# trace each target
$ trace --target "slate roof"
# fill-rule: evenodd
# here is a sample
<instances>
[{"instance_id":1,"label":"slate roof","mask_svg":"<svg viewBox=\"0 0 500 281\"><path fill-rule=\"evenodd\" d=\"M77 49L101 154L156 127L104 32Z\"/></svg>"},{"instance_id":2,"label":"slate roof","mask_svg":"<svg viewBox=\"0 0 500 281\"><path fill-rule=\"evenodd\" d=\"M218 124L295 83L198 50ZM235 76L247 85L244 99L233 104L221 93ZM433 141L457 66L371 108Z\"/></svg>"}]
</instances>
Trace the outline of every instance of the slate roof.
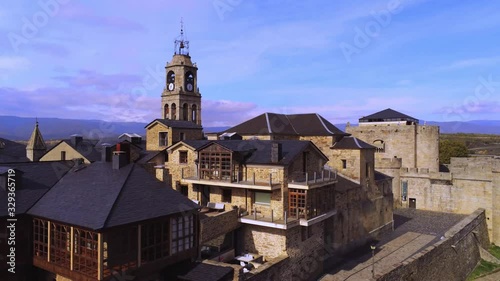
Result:
<instances>
[{"instance_id":1,"label":"slate roof","mask_svg":"<svg viewBox=\"0 0 500 281\"><path fill-rule=\"evenodd\" d=\"M375 147L357 138L351 136L347 136L345 137L344 137L333 145L332 148L337 149L375 149Z\"/></svg>"},{"instance_id":2,"label":"slate roof","mask_svg":"<svg viewBox=\"0 0 500 281\"><path fill-rule=\"evenodd\" d=\"M190 281L213 281L228 280L232 280L232 277L234 270L231 266L223 266L215 265L204 263L200 263L183 276L177 277L181 280Z\"/></svg>"},{"instance_id":3,"label":"slate roof","mask_svg":"<svg viewBox=\"0 0 500 281\"><path fill-rule=\"evenodd\" d=\"M0 163L17 162L26 162L30 161L26 156L26 145L12 141L2 138L0 138Z\"/></svg>"},{"instance_id":4,"label":"slate roof","mask_svg":"<svg viewBox=\"0 0 500 281\"><path fill-rule=\"evenodd\" d=\"M367 116L365 116L359 119L359 122L372 122L393 121L407 121L414 122L418 123L418 119L415 118L389 108L386 109L378 112Z\"/></svg>"},{"instance_id":5,"label":"slate roof","mask_svg":"<svg viewBox=\"0 0 500 281\"><path fill-rule=\"evenodd\" d=\"M193 129L202 129L202 126L190 121L179 120L161 119L155 119L155 120L146 125L145 128L147 128L151 125L156 122L158 122L166 126L173 128Z\"/></svg>"},{"instance_id":6,"label":"slate roof","mask_svg":"<svg viewBox=\"0 0 500 281\"><path fill-rule=\"evenodd\" d=\"M7 163L0 164L0 166L19 170L23 172L21 186L17 186L15 191L16 197L16 214L24 214L30 208L52 187L73 167L74 163L73 161L49 161L46 162ZM3 204L0 204L0 216L7 216L7 203ZM7 202L7 192L0 189L0 202Z\"/></svg>"},{"instance_id":7,"label":"slate roof","mask_svg":"<svg viewBox=\"0 0 500 281\"><path fill-rule=\"evenodd\" d=\"M285 135L308 136L320 136L343 135L349 135L336 127L327 120L318 114L313 113L307 114L294 114L290 115L271 113L265 113L226 130L224 132L235 132L241 135Z\"/></svg>"},{"instance_id":8,"label":"slate roof","mask_svg":"<svg viewBox=\"0 0 500 281\"><path fill-rule=\"evenodd\" d=\"M310 147L314 149L326 160L329 160L311 141L287 140L217 140L215 141L209 141L204 145L197 148L197 150L201 150L204 148L209 146L214 143L218 144L228 149L233 152L237 152L244 156L244 162L248 164L260 164L283 165L288 165L307 148ZM273 163L271 160L271 151L273 142L281 144L282 150L281 157L278 163Z\"/></svg>"},{"instance_id":9,"label":"slate roof","mask_svg":"<svg viewBox=\"0 0 500 281\"><path fill-rule=\"evenodd\" d=\"M196 204L171 188L166 184L159 181L138 165L130 164L118 170L113 170L111 162L95 162L78 171L69 173L32 207L28 213L32 215L87 228L97 230L161 217L176 213L192 211L198 208Z\"/></svg>"}]
</instances>

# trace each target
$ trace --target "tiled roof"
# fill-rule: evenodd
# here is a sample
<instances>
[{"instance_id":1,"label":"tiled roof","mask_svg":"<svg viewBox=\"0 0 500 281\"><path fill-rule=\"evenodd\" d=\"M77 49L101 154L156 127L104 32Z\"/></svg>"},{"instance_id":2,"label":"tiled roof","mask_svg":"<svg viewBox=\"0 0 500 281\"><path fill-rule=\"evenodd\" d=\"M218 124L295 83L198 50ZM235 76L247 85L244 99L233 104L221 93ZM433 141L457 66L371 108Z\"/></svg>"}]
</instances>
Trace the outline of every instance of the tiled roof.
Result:
<instances>
[{"instance_id":1,"label":"tiled roof","mask_svg":"<svg viewBox=\"0 0 500 281\"><path fill-rule=\"evenodd\" d=\"M159 122L164 125L173 128L195 129L202 129L202 126L190 121L177 120L163 119L155 119L155 120L146 125L145 128L147 128L151 125L156 122Z\"/></svg>"},{"instance_id":2,"label":"tiled roof","mask_svg":"<svg viewBox=\"0 0 500 281\"><path fill-rule=\"evenodd\" d=\"M31 161L25 156L27 155L26 150L26 145L12 141L6 139L0 138L0 163L15 162L26 162Z\"/></svg>"},{"instance_id":3,"label":"tiled roof","mask_svg":"<svg viewBox=\"0 0 500 281\"><path fill-rule=\"evenodd\" d=\"M332 148L335 149L375 149L375 147L357 138L351 136L348 136L344 137L339 141L334 144Z\"/></svg>"},{"instance_id":4,"label":"tiled roof","mask_svg":"<svg viewBox=\"0 0 500 281\"><path fill-rule=\"evenodd\" d=\"M394 110L390 108L383 110L373 114L366 116L363 117L359 119L359 122L368 122L387 121L410 121L417 122L418 124L418 119L415 118Z\"/></svg>"},{"instance_id":5,"label":"tiled roof","mask_svg":"<svg viewBox=\"0 0 500 281\"><path fill-rule=\"evenodd\" d=\"M130 164L118 170L112 169L112 164L108 162L95 162L78 171L69 173L32 207L28 213L32 215L80 226L96 230L147 220L176 213L192 211L199 207L193 202L171 188L166 184L159 181L138 165Z\"/></svg>"},{"instance_id":6,"label":"tiled roof","mask_svg":"<svg viewBox=\"0 0 500 281\"><path fill-rule=\"evenodd\" d=\"M271 113L265 113L226 130L225 132L235 132L241 135L285 135L308 136L319 136L342 135L348 135L342 131L318 114L313 113L307 114L294 114L290 115Z\"/></svg>"},{"instance_id":7,"label":"tiled roof","mask_svg":"<svg viewBox=\"0 0 500 281\"><path fill-rule=\"evenodd\" d=\"M38 162L16 163L8 163L0 164L2 167L6 167L18 170L23 172L21 185L16 187L16 214L23 214L34 204L53 186L69 171L74 164L74 161L55 161L51 162ZM0 216L7 216L7 204L0 204ZM7 202L7 192L0 189L0 202Z\"/></svg>"},{"instance_id":8,"label":"tiled roof","mask_svg":"<svg viewBox=\"0 0 500 281\"><path fill-rule=\"evenodd\" d=\"M197 150L201 150L206 147L214 143L223 146L231 151L240 153L244 158L244 162L248 164L269 164L288 165L307 148L313 148L326 160L328 160L326 156L310 141L289 140L272 140L274 141L266 140L219 140L215 141L208 141L204 146L200 146ZM272 143L277 143L281 144L282 154L281 152L281 157L278 163L273 163L271 160Z\"/></svg>"}]
</instances>

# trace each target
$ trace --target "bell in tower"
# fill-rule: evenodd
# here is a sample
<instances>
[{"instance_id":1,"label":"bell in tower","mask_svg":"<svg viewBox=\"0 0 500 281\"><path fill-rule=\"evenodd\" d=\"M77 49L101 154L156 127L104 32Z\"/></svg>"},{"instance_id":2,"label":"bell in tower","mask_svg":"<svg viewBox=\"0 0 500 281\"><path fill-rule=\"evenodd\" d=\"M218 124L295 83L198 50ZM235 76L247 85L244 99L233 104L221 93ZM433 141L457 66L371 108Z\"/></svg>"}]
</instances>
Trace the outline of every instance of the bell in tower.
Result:
<instances>
[{"instance_id":1,"label":"bell in tower","mask_svg":"<svg viewBox=\"0 0 500 281\"><path fill-rule=\"evenodd\" d=\"M174 41L174 54L171 61L166 64L166 84L162 94L162 118L172 120L189 121L201 126L201 95L197 83L197 68L196 64L192 62L189 53L189 42L185 34L184 28L182 20L180 34Z\"/></svg>"}]
</instances>

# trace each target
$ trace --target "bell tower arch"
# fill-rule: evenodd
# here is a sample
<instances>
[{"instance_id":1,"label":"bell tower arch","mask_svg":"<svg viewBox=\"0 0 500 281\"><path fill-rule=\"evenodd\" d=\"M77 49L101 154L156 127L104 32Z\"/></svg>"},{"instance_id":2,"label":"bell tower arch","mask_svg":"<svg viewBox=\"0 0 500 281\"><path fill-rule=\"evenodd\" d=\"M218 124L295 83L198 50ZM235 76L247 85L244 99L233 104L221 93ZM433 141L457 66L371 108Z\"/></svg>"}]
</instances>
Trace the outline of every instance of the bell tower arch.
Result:
<instances>
[{"instance_id":1,"label":"bell tower arch","mask_svg":"<svg viewBox=\"0 0 500 281\"><path fill-rule=\"evenodd\" d=\"M180 35L174 40L174 54L170 62L167 62L166 68L166 83L161 96L162 100L161 110L163 119L190 121L195 123L201 126L201 95L197 83L197 65L191 61L189 53L189 42L184 33L183 24L181 20L181 28Z\"/></svg>"}]
</instances>

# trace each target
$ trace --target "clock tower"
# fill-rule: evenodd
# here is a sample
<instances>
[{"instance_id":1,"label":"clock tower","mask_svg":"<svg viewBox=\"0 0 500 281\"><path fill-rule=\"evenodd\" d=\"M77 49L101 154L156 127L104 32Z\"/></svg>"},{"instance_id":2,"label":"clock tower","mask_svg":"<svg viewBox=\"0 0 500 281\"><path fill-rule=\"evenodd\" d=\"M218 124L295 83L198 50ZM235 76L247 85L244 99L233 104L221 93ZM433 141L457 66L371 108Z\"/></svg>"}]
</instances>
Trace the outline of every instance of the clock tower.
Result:
<instances>
[{"instance_id":1,"label":"clock tower","mask_svg":"<svg viewBox=\"0 0 500 281\"><path fill-rule=\"evenodd\" d=\"M162 94L162 119L189 121L201 126L201 95L197 83L197 68L196 63L192 63L189 53L189 42L185 37L182 22L180 36L174 42L174 54L171 61L166 64L166 84Z\"/></svg>"}]
</instances>

